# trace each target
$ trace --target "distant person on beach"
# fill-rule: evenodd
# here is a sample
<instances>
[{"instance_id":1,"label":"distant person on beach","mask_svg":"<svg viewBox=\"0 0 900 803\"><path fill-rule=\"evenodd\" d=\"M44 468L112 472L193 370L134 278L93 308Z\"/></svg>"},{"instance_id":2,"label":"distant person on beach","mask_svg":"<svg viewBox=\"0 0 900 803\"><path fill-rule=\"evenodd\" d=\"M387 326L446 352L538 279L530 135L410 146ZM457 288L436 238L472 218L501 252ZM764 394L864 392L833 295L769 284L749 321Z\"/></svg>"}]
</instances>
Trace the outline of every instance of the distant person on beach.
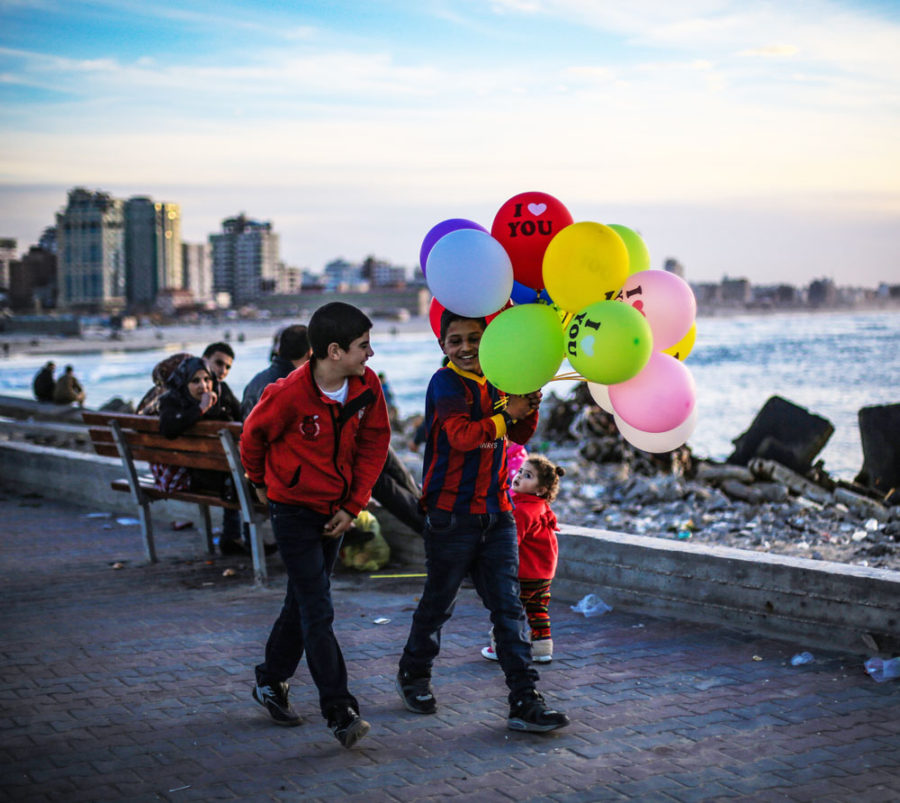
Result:
<instances>
[{"instance_id":1,"label":"distant person on beach","mask_svg":"<svg viewBox=\"0 0 900 803\"><path fill-rule=\"evenodd\" d=\"M509 691L508 729L543 733L568 725L568 716L547 706L536 687L539 676L532 664L531 644L526 636L527 621L519 595L517 535L508 488L506 438L525 443L536 431L541 393L505 395L484 378L479 359L479 344L487 322L482 318L466 318L446 310L441 317L439 343L450 363L433 374L426 393L425 414L427 433L424 454L422 505L426 513L425 546L427 576L400 661L396 684L406 709L422 715L434 714L438 708L431 683L433 665L440 649L442 627L452 616L460 586L470 576L482 601L489 610L497 644L497 654Z\"/></svg>"},{"instance_id":2,"label":"distant person on beach","mask_svg":"<svg viewBox=\"0 0 900 803\"><path fill-rule=\"evenodd\" d=\"M74 369L72 365L67 365L64 370L64 374L59 378L55 384L53 394L53 402L57 404L67 404L76 403L80 406L83 405L86 396L83 388L74 373Z\"/></svg>"},{"instance_id":3,"label":"distant person on beach","mask_svg":"<svg viewBox=\"0 0 900 803\"><path fill-rule=\"evenodd\" d=\"M552 661L553 645L549 614L550 586L556 571L558 558L557 519L550 506L558 494L559 480L565 473L564 469L556 465L543 455L530 455L523 461L512 482L512 498L517 532L519 561L519 593L529 622L533 662L545 663ZM482 655L489 660L498 660L496 643L491 630L491 645L482 649Z\"/></svg>"},{"instance_id":4,"label":"distant person on beach","mask_svg":"<svg viewBox=\"0 0 900 803\"><path fill-rule=\"evenodd\" d=\"M312 354L307 327L301 324L295 324L282 329L276 336L271 355L269 366L258 373L249 381L244 390L241 405L242 420L246 418L259 400L267 386L285 377L308 361Z\"/></svg>"},{"instance_id":5,"label":"distant person on beach","mask_svg":"<svg viewBox=\"0 0 900 803\"><path fill-rule=\"evenodd\" d=\"M382 385L383 394L384 393L392 428L397 428L399 424L399 414L394 395L390 385L384 372L378 372L378 378Z\"/></svg>"},{"instance_id":6,"label":"distant person on beach","mask_svg":"<svg viewBox=\"0 0 900 803\"><path fill-rule=\"evenodd\" d=\"M213 383L213 389L218 398L218 405L230 416L229 420L236 421L242 420L240 403L225 381L232 367L235 358L233 348L226 342L216 342L207 346L202 355L207 362L212 375Z\"/></svg>"},{"instance_id":7,"label":"distant person on beach","mask_svg":"<svg viewBox=\"0 0 900 803\"><path fill-rule=\"evenodd\" d=\"M304 654L319 695L320 711L336 739L348 749L367 734L371 726L360 717L358 701L349 691L346 665L333 629L334 612L329 580L339 553L343 536L366 505L386 457L390 436L386 405L378 378L366 364L373 353L370 342L371 320L355 306L334 301L319 308L310 319L308 332L314 357L286 378L269 385L245 422L240 444L243 467L260 500L269 504L272 526L288 576L287 591L282 610L269 635L263 663L256 666L256 683L251 694L277 725L295 726L302 722L288 698L289 682Z\"/></svg>"},{"instance_id":8,"label":"distant person on beach","mask_svg":"<svg viewBox=\"0 0 900 803\"><path fill-rule=\"evenodd\" d=\"M33 380L33 392L36 399L43 402L52 402L54 397L54 391L56 382L55 377L55 363L49 360L37 373Z\"/></svg>"}]
</instances>

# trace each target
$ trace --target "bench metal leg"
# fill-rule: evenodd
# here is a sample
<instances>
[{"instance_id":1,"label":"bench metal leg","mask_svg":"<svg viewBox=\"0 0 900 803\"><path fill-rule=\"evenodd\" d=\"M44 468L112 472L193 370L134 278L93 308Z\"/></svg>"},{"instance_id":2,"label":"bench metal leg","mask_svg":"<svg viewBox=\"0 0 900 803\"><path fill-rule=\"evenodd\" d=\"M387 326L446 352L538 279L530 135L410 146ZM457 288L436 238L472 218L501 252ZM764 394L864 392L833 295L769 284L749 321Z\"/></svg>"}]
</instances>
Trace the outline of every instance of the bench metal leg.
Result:
<instances>
[{"instance_id":1,"label":"bench metal leg","mask_svg":"<svg viewBox=\"0 0 900 803\"><path fill-rule=\"evenodd\" d=\"M149 562L153 563L157 562L150 509L150 505L147 501L139 505L139 517L141 524L142 534L146 556Z\"/></svg>"},{"instance_id":2,"label":"bench metal leg","mask_svg":"<svg viewBox=\"0 0 900 803\"><path fill-rule=\"evenodd\" d=\"M247 526L249 530L251 552L254 571L254 580L257 585L265 586L267 582L267 572L266 559L261 535L255 522L250 522Z\"/></svg>"},{"instance_id":3,"label":"bench metal leg","mask_svg":"<svg viewBox=\"0 0 900 803\"><path fill-rule=\"evenodd\" d=\"M214 554L215 550L212 531L212 525L209 505L199 505L203 520L204 532L208 554Z\"/></svg>"}]
</instances>

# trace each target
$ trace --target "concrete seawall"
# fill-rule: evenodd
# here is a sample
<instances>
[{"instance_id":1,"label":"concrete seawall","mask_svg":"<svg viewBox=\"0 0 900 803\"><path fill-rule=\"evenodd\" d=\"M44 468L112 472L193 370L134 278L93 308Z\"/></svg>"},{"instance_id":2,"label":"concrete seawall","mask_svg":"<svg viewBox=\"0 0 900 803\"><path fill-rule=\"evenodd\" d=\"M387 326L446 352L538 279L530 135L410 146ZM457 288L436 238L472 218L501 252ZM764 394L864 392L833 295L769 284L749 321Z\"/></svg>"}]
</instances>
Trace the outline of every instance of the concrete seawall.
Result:
<instances>
[{"instance_id":1,"label":"concrete seawall","mask_svg":"<svg viewBox=\"0 0 900 803\"><path fill-rule=\"evenodd\" d=\"M714 623L797 642L798 649L814 646L845 649L862 654L873 654L872 642L883 652L900 650L900 572L803 559L562 525L560 537L560 564L553 586L554 599L575 602L587 593L595 593L612 606L626 610L694 622ZM128 495L110 490L110 481L123 475L120 460L15 442L0 442L0 479L7 487L127 515L136 513ZM420 539L390 520L382 524L395 556L405 562L420 563L423 555ZM154 519L200 520L196 505L160 501L152 506Z\"/></svg>"}]
</instances>

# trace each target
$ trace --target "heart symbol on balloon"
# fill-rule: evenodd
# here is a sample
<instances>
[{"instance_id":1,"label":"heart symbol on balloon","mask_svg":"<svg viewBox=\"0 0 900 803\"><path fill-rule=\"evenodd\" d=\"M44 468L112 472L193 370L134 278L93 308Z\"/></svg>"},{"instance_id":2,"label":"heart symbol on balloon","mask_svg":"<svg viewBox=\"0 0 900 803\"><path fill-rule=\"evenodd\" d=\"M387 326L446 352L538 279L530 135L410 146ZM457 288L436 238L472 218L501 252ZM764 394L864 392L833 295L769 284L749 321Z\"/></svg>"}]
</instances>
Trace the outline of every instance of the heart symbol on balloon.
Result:
<instances>
[{"instance_id":1,"label":"heart symbol on balloon","mask_svg":"<svg viewBox=\"0 0 900 803\"><path fill-rule=\"evenodd\" d=\"M593 357L594 353L594 347L595 339L593 335L583 337L579 344L581 350L587 357Z\"/></svg>"},{"instance_id":2,"label":"heart symbol on balloon","mask_svg":"<svg viewBox=\"0 0 900 803\"><path fill-rule=\"evenodd\" d=\"M527 208L530 213L534 216L538 216L544 213L547 209L547 205L544 203L529 203Z\"/></svg>"},{"instance_id":3,"label":"heart symbol on balloon","mask_svg":"<svg viewBox=\"0 0 900 803\"><path fill-rule=\"evenodd\" d=\"M644 306L643 301L637 299L632 305L636 310L646 317L646 312L645 314L643 308Z\"/></svg>"}]
</instances>

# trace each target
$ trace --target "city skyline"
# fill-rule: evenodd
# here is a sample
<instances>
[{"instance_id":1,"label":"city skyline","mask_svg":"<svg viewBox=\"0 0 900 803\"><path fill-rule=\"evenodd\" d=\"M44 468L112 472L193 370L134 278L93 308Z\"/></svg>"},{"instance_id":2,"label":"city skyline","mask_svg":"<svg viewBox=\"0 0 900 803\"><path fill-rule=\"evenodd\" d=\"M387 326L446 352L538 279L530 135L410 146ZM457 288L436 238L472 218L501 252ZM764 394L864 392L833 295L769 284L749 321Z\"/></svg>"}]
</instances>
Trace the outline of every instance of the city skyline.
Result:
<instances>
[{"instance_id":1,"label":"city skyline","mask_svg":"<svg viewBox=\"0 0 900 803\"><path fill-rule=\"evenodd\" d=\"M368 255L412 267L425 232L442 219L465 216L488 227L505 199L525 190L547 191L566 204L575 219L624 224L643 234L655 268L673 256L692 281L717 281L725 275L800 285L825 276L842 285L872 286L895 279L900 261L900 102L900 9L888 2L787 2L776 5L707 0L676 4L637 2L626 8L577 1L499 0L487 5L467 2L379 3L339 2L286 10L255 3L165 2L148 7L129 2L6 3L1 12L0 237L16 237L21 254L53 220L71 186L83 186L122 197L145 195L181 205L184 241L205 243L226 218L242 213L271 223L281 236L283 261L319 272L333 258L361 261Z\"/></svg>"}]
</instances>

